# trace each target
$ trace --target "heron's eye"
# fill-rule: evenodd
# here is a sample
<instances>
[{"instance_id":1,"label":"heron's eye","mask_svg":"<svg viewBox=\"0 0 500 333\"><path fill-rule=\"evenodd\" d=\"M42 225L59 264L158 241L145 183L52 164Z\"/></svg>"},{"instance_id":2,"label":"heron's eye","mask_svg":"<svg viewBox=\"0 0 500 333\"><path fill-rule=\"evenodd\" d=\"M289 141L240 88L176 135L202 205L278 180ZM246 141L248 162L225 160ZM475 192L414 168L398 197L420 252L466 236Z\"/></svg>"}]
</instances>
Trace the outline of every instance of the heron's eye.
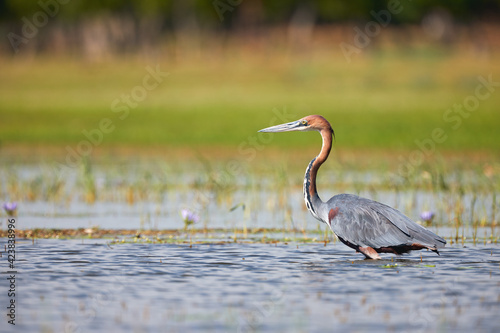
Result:
<instances>
[{"instance_id":1,"label":"heron's eye","mask_svg":"<svg viewBox=\"0 0 500 333\"><path fill-rule=\"evenodd\" d=\"M303 120L301 121L302 125L306 125L309 123L305 120Z\"/></svg>"}]
</instances>

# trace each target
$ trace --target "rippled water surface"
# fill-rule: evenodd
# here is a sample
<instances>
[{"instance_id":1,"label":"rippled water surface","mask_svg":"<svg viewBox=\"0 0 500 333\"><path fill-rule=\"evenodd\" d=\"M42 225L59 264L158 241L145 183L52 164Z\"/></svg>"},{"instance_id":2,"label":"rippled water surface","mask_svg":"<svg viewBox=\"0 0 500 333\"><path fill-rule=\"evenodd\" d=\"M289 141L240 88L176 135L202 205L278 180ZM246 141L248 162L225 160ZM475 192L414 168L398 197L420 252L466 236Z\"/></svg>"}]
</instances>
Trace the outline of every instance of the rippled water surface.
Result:
<instances>
[{"instance_id":1,"label":"rippled water surface","mask_svg":"<svg viewBox=\"0 0 500 333\"><path fill-rule=\"evenodd\" d=\"M432 210L436 217L425 225L450 242L439 256L426 250L399 257L387 255L380 261L364 260L362 255L339 243L304 208L301 173L274 170L261 173L246 173L230 178L224 168L210 166L203 171L160 164L112 163L91 168L90 162L63 175L55 175L42 166L19 164L0 167L0 198L18 202L15 274L16 327L9 325L6 319L10 273L0 275L0 332L326 332L500 332L500 247L498 243L498 213L499 201L497 180L480 171L419 172L405 182L382 171L351 171L348 167L322 172L321 196L325 199L337 193L354 193L394 206L416 221L423 211ZM71 234L49 229L81 229L76 239L41 239L35 228L40 228L53 238ZM180 213L183 208L199 214L200 221L186 229ZM130 236L119 235L116 240L96 239L104 229L119 232L131 231ZM9 271L6 251L0 258L0 273ZM5 229L6 214L0 211L0 228ZM0 251L7 243L7 238L0 238ZM22 230L27 236L35 239L21 239Z\"/></svg>"},{"instance_id":2,"label":"rippled water surface","mask_svg":"<svg viewBox=\"0 0 500 333\"><path fill-rule=\"evenodd\" d=\"M473 247L447 246L439 256L425 251L399 257L388 255L382 261L364 260L362 256L339 243L319 244L288 243L268 244L261 243L161 244L142 244L136 243L110 244L109 240L22 240L17 244L16 307L16 329L6 323L5 315L0 323L0 331L49 332L127 331L134 332L185 332L199 330L210 332L338 332L346 331L495 332L500 331L500 247L494 244L478 245ZM0 287L3 312L7 303L8 280L3 277ZM3 252L2 265L7 267L6 256Z\"/></svg>"}]
</instances>

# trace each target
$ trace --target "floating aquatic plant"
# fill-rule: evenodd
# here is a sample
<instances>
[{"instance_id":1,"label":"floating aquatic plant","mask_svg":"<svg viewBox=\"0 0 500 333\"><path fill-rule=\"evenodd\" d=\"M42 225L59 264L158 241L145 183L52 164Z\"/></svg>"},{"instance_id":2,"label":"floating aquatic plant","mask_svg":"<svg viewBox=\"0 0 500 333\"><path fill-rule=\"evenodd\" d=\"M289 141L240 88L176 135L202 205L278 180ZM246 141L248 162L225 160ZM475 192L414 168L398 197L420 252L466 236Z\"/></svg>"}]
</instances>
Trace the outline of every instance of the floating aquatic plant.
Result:
<instances>
[{"instance_id":1,"label":"floating aquatic plant","mask_svg":"<svg viewBox=\"0 0 500 333\"><path fill-rule=\"evenodd\" d=\"M199 222L200 218L197 214L187 209L183 209L181 212L181 215L183 219L184 223L184 227L186 230L188 226Z\"/></svg>"},{"instance_id":2,"label":"floating aquatic plant","mask_svg":"<svg viewBox=\"0 0 500 333\"><path fill-rule=\"evenodd\" d=\"M435 215L434 212L430 211L424 211L420 214L420 218L425 222L428 223L432 222L432 218L433 219Z\"/></svg>"},{"instance_id":3,"label":"floating aquatic plant","mask_svg":"<svg viewBox=\"0 0 500 333\"><path fill-rule=\"evenodd\" d=\"M3 204L3 207L6 212L9 216L15 216L17 213L17 203L15 202L7 202Z\"/></svg>"}]
</instances>

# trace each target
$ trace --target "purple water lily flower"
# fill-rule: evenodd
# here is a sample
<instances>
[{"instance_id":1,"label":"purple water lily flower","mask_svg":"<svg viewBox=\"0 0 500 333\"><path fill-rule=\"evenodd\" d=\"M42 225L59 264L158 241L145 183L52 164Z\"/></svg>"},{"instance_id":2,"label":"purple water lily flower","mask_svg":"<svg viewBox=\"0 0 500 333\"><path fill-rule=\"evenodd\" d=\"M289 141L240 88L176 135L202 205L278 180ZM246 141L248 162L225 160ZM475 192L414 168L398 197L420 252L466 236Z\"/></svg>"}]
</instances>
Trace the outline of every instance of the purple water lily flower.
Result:
<instances>
[{"instance_id":1,"label":"purple water lily flower","mask_svg":"<svg viewBox=\"0 0 500 333\"><path fill-rule=\"evenodd\" d=\"M424 211L420 214L420 218L424 221L427 222L431 222L435 215L434 212L430 211Z\"/></svg>"},{"instance_id":2,"label":"purple water lily flower","mask_svg":"<svg viewBox=\"0 0 500 333\"><path fill-rule=\"evenodd\" d=\"M6 212L9 216L14 216L16 213L17 207L17 203L15 202L7 202L3 204L3 207Z\"/></svg>"},{"instance_id":3,"label":"purple water lily flower","mask_svg":"<svg viewBox=\"0 0 500 333\"><path fill-rule=\"evenodd\" d=\"M189 226L191 224L199 222L200 218L197 214L189 210L185 209L184 208L181 212L181 215L184 221L185 225L185 227Z\"/></svg>"}]
</instances>

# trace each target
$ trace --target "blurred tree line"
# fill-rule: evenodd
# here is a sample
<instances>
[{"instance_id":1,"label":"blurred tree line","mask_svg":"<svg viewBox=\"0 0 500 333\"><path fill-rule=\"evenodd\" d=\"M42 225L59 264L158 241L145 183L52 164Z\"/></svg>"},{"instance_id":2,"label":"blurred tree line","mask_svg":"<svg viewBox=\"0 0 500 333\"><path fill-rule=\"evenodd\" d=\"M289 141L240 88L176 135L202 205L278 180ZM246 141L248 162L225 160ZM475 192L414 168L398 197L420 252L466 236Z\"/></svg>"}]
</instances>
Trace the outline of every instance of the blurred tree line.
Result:
<instances>
[{"instance_id":1,"label":"blurred tree line","mask_svg":"<svg viewBox=\"0 0 500 333\"><path fill-rule=\"evenodd\" d=\"M108 0L94 1L72 0L0 0L0 19L4 22L19 19L24 16L28 17L43 8L58 6L57 19L69 22L74 22L84 17L105 13L116 13L129 15L138 19L145 17L161 17L167 27L188 13L195 16L199 23L211 25L220 23L220 17L217 9L224 12L223 27L227 29L233 29L250 15L257 16L262 23L283 23L290 19L297 10L305 7L314 12L318 23L322 23L372 19L369 11L377 11L387 8L390 2L400 3L404 7L404 11L390 23L395 24L419 22L425 14L437 7L447 11L454 17L463 22L469 22L482 19L498 19L500 7L500 0L446 0L442 1L424 0L352 0L348 1L336 0L275 0L271 1L257 0Z\"/></svg>"},{"instance_id":2,"label":"blurred tree line","mask_svg":"<svg viewBox=\"0 0 500 333\"><path fill-rule=\"evenodd\" d=\"M33 51L66 49L81 45L92 52L109 44L117 51L125 51L153 45L164 36L170 34L174 36L195 36L209 32L244 33L261 30L265 27L288 26L292 25L305 27L366 22L374 19L374 14L394 6L401 8L396 15L391 15L388 24L397 27L410 24L419 24L428 17L438 28L447 30L446 26L452 24L473 24L479 22L497 22L500 15L500 0L446 0L437 2L429 0L352 0L348 1L334 0L274 0L270 1L256 0L110 0L93 1L72 0L0 0L0 33L7 37L7 44L0 47L0 51L13 50L17 52L24 47Z\"/></svg>"}]
</instances>

